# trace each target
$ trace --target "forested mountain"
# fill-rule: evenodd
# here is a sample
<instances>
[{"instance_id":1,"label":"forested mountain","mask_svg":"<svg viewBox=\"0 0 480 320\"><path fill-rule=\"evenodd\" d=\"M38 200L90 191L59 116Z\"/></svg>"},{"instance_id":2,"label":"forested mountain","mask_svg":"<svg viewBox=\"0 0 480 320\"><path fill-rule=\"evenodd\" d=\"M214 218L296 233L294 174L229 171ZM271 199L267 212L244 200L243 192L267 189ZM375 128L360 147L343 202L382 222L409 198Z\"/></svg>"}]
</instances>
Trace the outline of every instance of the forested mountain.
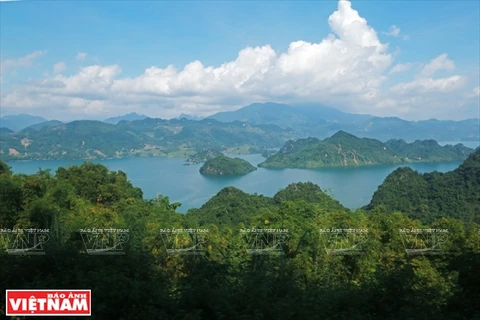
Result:
<instances>
[{"instance_id":1,"label":"forested mountain","mask_svg":"<svg viewBox=\"0 0 480 320\"><path fill-rule=\"evenodd\" d=\"M206 226L213 224L219 227L231 225L236 225L240 223L249 224L250 220L263 213L274 210L280 209L282 205L288 202L303 202L320 206L322 212L327 212L342 211L349 212L349 210L341 205L338 201L330 197L318 186L308 181L308 183L294 183L289 185L284 189L279 190L273 197L268 197L256 194L248 194L234 187L228 187L223 189L200 208L191 209L186 213L187 220L191 225ZM311 211L299 212L303 217L297 217L309 219L315 218Z\"/></svg>"},{"instance_id":2,"label":"forested mountain","mask_svg":"<svg viewBox=\"0 0 480 320\"><path fill-rule=\"evenodd\" d=\"M59 126L63 125L63 122L56 120L50 120L48 121L47 121L35 124L23 129L22 131L38 131L44 128Z\"/></svg>"},{"instance_id":3,"label":"forested mountain","mask_svg":"<svg viewBox=\"0 0 480 320\"><path fill-rule=\"evenodd\" d=\"M273 125L262 125L254 126L246 123L238 122L225 124L214 120L191 121L184 119L167 120L147 118L143 120L131 121L121 121L116 125L106 123L99 121L82 120L51 127L44 127L38 130L28 130L17 133L3 133L0 137L0 158L5 160L24 159L79 159L116 158L132 156L187 156L208 148L215 148L222 151L241 147L247 150L251 148L272 148L281 146L285 141L295 136L291 130L282 129Z\"/></svg>"},{"instance_id":4,"label":"forested mountain","mask_svg":"<svg viewBox=\"0 0 480 320\"><path fill-rule=\"evenodd\" d=\"M467 221L474 221L480 224L480 148L476 149L458 168L450 172L444 173L434 172L421 174L407 167L399 168L390 174L374 194L370 203L365 209L369 210L380 205L385 206L389 212L400 211L406 213L409 217L429 223L442 217L450 217Z\"/></svg>"},{"instance_id":5,"label":"forested mountain","mask_svg":"<svg viewBox=\"0 0 480 320\"><path fill-rule=\"evenodd\" d=\"M4 127L14 131L16 132L33 125L48 121L42 117L29 115L25 114L20 114L18 115L11 115L0 117L0 128Z\"/></svg>"},{"instance_id":6,"label":"forested mountain","mask_svg":"<svg viewBox=\"0 0 480 320\"><path fill-rule=\"evenodd\" d=\"M237 225L240 223L248 224L253 217L263 210L270 210L274 208L275 204L272 198L257 194L251 195L244 192L234 187L228 187L223 189L214 196L200 208L191 209L187 212L186 217L190 226L206 226L213 224L221 228L230 225Z\"/></svg>"},{"instance_id":7,"label":"forested mountain","mask_svg":"<svg viewBox=\"0 0 480 320\"><path fill-rule=\"evenodd\" d=\"M346 131L360 137L366 137L386 141L390 139L403 139L408 141L432 139L438 141L480 141L480 119L471 119L459 121L441 120L434 119L419 121L408 121L395 117L378 117L369 115L346 113L336 109L314 104L288 105L269 102L267 103L255 103L234 111L220 112L209 117L224 122L243 121L255 124L274 124L284 128L292 128L304 137L314 137L322 139L331 135L340 130Z\"/></svg>"},{"instance_id":8,"label":"forested mountain","mask_svg":"<svg viewBox=\"0 0 480 320\"><path fill-rule=\"evenodd\" d=\"M441 146L435 141L431 140L414 142L409 144L402 140L389 141L385 143L374 139L366 138L359 138L343 131L339 131L331 137L321 140L314 138L300 139L296 141L289 141L275 154L269 157L263 162L259 164L260 167L275 168L314 168L340 166L357 166L381 164L389 164L419 162L438 162L463 160L474 150L459 144L452 146Z\"/></svg>"},{"instance_id":9,"label":"forested mountain","mask_svg":"<svg viewBox=\"0 0 480 320\"><path fill-rule=\"evenodd\" d=\"M220 155L214 158L213 158L206 161L199 170L201 174L206 175L222 176L231 175L244 175L258 169L252 165L247 161L243 159L239 158L231 158L224 155Z\"/></svg>"},{"instance_id":10,"label":"forested mountain","mask_svg":"<svg viewBox=\"0 0 480 320\"><path fill-rule=\"evenodd\" d=\"M313 184L293 184L272 198L246 194L236 188L225 188L203 206L184 215L174 212L179 205L162 196L155 200L143 200L141 190L132 186L124 172L111 172L104 166L90 163L57 170L54 174L44 170L32 175L13 174L5 163L0 162L0 229L25 228L48 229L49 239L42 247L46 255L23 256L7 254L6 249L16 245L3 232L0 244L0 271L3 288L84 288L92 291L92 319L206 319L360 319L364 320L385 319L395 320L414 319L479 319L480 285L478 275L480 264L480 225L443 217L426 226L402 213L386 213L383 207L374 208L368 213L347 211ZM87 255L88 243L83 241L80 231L87 228L105 228L128 229L128 241L122 244L123 255ZM442 243L441 251L446 255L408 256L406 249L421 244L404 240L398 230L405 228L449 229L449 240ZM208 235L197 248L202 254L186 255L166 250L191 246L192 238L175 235L171 240L159 231L186 228L208 230ZM478 152L467 160L460 171L471 178L467 184L473 184L478 177ZM335 234L330 238L318 230L369 230L363 238L342 237ZM259 230L284 230L286 237L270 237L265 232L258 237L245 234L244 228ZM273 245L281 255L257 255L250 253L252 248L257 248L257 239L259 247ZM362 250L360 255L343 255L336 245ZM0 316L4 316L5 299L0 299ZM330 250L337 250L335 255L329 254Z\"/></svg>"}]
</instances>

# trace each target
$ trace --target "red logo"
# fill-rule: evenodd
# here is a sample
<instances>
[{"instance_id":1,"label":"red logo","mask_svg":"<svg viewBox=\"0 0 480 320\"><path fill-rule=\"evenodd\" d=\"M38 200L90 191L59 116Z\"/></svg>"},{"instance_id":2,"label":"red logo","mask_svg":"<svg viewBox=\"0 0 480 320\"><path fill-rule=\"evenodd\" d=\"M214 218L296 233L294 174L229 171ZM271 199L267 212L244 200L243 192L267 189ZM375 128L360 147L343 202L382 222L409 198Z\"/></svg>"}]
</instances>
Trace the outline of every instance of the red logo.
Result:
<instances>
[{"instance_id":1,"label":"red logo","mask_svg":"<svg viewBox=\"0 0 480 320\"><path fill-rule=\"evenodd\" d=\"M6 290L6 316L37 316L41 315L62 316L91 316L91 290Z\"/></svg>"}]
</instances>

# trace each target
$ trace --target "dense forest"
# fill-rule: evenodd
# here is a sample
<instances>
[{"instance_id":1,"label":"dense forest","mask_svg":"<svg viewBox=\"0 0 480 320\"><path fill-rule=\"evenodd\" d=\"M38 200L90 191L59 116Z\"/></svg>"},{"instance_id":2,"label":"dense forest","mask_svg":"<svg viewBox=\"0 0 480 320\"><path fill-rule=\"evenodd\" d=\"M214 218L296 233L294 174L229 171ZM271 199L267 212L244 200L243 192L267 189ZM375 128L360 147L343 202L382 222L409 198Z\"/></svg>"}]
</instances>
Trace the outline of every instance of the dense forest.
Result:
<instances>
[{"instance_id":1,"label":"dense forest","mask_svg":"<svg viewBox=\"0 0 480 320\"><path fill-rule=\"evenodd\" d=\"M400 211L407 213L409 217L420 220L426 224L442 217L450 217L468 222L469 220L480 224L480 147L456 169L447 173L434 172L421 174L407 167L398 168L388 176L383 183L374 194L370 204L365 208L369 210L383 204L389 212Z\"/></svg>"},{"instance_id":2,"label":"dense forest","mask_svg":"<svg viewBox=\"0 0 480 320\"><path fill-rule=\"evenodd\" d=\"M237 157L236 158L232 158L222 155L221 155L214 158L207 160L202 166L199 170L201 174L206 175L244 175L253 171L257 170L257 168L245 160Z\"/></svg>"},{"instance_id":3,"label":"dense forest","mask_svg":"<svg viewBox=\"0 0 480 320\"><path fill-rule=\"evenodd\" d=\"M402 140L390 140L385 143L378 140L367 138L359 138L342 130L328 138L321 140L314 138L300 139L296 141L289 141L275 154L269 157L263 162L259 164L260 167L275 168L313 168L343 166L358 166L382 164L390 164L420 162L440 162L464 160L474 150L461 145L463 144L440 146L435 140L416 141L412 143L407 143Z\"/></svg>"},{"instance_id":4,"label":"dense forest","mask_svg":"<svg viewBox=\"0 0 480 320\"><path fill-rule=\"evenodd\" d=\"M15 228L49 229L49 240L43 245L44 255L12 255L5 251L14 245L5 232L1 234L0 269L2 288L73 289L92 289L92 319L245 319L382 319L403 320L408 319L465 320L480 319L480 225L460 215L454 217L438 216L427 224L413 218L408 210L415 210L415 206L404 206L404 212L389 209L393 197L406 198L399 192L388 193L388 201L379 198L367 210L349 211L320 188L310 183L291 184L273 197L247 194L235 188L225 188L199 209L192 209L186 214L176 213L179 203L171 203L165 195L152 200L144 199L141 190L130 183L125 173L109 171L105 166L91 163L59 169L54 173L43 169L32 175L14 174L5 163L0 162L0 231ZM122 244L123 255L90 255L81 229L115 228L129 230L128 241ZM463 188L478 190L480 170L477 150L449 181ZM417 238L400 231L405 230L448 230L448 239L440 242L424 234ZM200 241L189 232L183 237L170 237L167 230L175 229L207 229L209 235ZM447 200L458 207L478 205L472 197L455 196ZM434 247L435 255L420 255L408 254L425 248ZM421 181L410 186L418 189L418 198L426 197ZM186 255L176 248L190 248L192 244L198 254ZM434 189L449 188L446 183L431 184ZM5 300L0 298L0 316L5 311ZM396 186L406 181L398 180Z\"/></svg>"}]
</instances>

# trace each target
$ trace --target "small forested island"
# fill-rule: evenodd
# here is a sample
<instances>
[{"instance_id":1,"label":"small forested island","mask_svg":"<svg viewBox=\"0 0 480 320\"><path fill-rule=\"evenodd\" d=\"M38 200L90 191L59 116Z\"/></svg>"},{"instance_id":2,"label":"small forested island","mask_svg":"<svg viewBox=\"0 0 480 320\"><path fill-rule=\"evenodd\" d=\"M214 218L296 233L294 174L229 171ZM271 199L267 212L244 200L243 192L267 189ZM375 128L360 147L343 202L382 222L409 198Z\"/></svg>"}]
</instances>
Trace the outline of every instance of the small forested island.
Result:
<instances>
[{"instance_id":1,"label":"small forested island","mask_svg":"<svg viewBox=\"0 0 480 320\"><path fill-rule=\"evenodd\" d=\"M232 158L222 155L205 162L203 166L200 169L200 173L204 175L244 175L253 171L258 169L252 165L247 161L243 159L239 158Z\"/></svg>"},{"instance_id":2,"label":"small forested island","mask_svg":"<svg viewBox=\"0 0 480 320\"><path fill-rule=\"evenodd\" d=\"M296 141L289 141L275 154L267 158L264 162L260 163L258 167L277 168L313 168L347 166L360 166L382 164L393 164L417 162L441 162L465 160L474 150L461 144L441 146L433 140L416 141L412 143L408 143L403 140L390 140L385 143L378 140L367 138L360 138L343 131L339 131L331 137L321 140L314 138L300 139Z\"/></svg>"},{"instance_id":3,"label":"small forested island","mask_svg":"<svg viewBox=\"0 0 480 320\"><path fill-rule=\"evenodd\" d=\"M219 156L223 155L223 153L215 149L207 149L199 152L191 156L186 160L185 165L202 163Z\"/></svg>"}]
</instances>

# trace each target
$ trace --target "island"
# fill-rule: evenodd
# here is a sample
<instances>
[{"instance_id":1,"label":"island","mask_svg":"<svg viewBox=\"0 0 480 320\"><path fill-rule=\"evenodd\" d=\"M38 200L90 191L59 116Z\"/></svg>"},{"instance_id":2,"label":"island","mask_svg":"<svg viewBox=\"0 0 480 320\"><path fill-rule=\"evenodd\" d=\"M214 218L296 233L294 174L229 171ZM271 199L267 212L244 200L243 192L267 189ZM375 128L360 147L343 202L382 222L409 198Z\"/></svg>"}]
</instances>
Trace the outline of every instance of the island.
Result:
<instances>
[{"instance_id":1,"label":"island","mask_svg":"<svg viewBox=\"0 0 480 320\"><path fill-rule=\"evenodd\" d=\"M383 164L397 164L417 162L437 162L464 161L474 150L461 144L441 146L434 140L415 141L409 144L403 140L390 140L384 143L378 140L367 138L359 138L344 131L340 131L329 138L322 140L315 138L300 139L296 141L289 141L275 154L267 158L264 162L260 163L258 167L273 168L313 168L347 166L359 166Z\"/></svg>"},{"instance_id":2,"label":"island","mask_svg":"<svg viewBox=\"0 0 480 320\"><path fill-rule=\"evenodd\" d=\"M253 171L258 169L252 165L247 161L243 159L239 158L232 158L222 155L206 161L200 169L200 173L204 175L244 175Z\"/></svg>"},{"instance_id":3,"label":"island","mask_svg":"<svg viewBox=\"0 0 480 320\"><path fill-rule=\"evenodd\" d=\"M223 155L223 153L215 149L207 149L198 152L186 159L185 165L196 164L203 163L209 160L219 156Z\"/></svg>"}]
</instances>

